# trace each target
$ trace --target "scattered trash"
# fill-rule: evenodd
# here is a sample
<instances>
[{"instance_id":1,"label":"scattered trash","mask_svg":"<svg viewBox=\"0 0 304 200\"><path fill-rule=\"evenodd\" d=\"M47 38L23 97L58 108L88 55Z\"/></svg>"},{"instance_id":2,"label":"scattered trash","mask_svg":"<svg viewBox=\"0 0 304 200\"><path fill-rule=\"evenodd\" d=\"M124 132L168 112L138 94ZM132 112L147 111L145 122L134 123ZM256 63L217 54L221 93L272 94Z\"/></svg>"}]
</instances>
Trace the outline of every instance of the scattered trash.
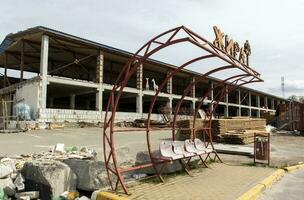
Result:
<instances>
[{"instance_id":1,"label":"scattered trash","mask_svg":"<svg viewBox=\"0 0 304 200\"><path fill-rule=\"evenodd\" d=\"M273 126L269 125L268 126L267 124L265 129L267 133L273 133L277 131L277 128Z\"/></svg>"},{"instance_id":2,"label":"scattered trash","mask_svg":"<svg viewBox=\"0 0 304 200\"><path fill-rule=\"evenodd\" d=\"M134 177L132 178L139 179L143 178L147 176L147 174L143 173L138 173L140 174L135 174L131 175Z\"/></svg>"},{"instance_id":3,"label":"scattered trash","mask_svg":"<svg viewBox=\"0 0 304 200\"><path fill-rule=\"evenodd\" d=\"M52 153L57 152L64 153L65 151L64 147L65 145L61 143L56 144L53 148Z\"/></svg>"}]
</instances>

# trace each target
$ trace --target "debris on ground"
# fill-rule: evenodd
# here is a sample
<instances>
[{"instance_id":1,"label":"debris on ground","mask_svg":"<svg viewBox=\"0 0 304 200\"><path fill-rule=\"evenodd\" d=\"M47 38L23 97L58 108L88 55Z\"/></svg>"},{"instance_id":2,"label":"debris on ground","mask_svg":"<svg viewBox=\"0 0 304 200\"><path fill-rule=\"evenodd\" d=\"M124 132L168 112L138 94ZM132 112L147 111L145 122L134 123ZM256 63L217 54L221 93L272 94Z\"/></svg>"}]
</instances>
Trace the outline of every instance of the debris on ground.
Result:
<instances>
[{"instance_id":1,"label":"debris on ground","mask_svg":"<svg viewBox=\"0 0 304 200\"><path fill-rule=\"evenodd\" d=\"M101 187L105 187L106 183L106 177L98 177L105 174L101 172L103 163L95 159L97 155L95 151L86 147L75 147L77 146L67 147L60 143L53 146L50 151L3 158L0 161L0 200L13 199L62 199L84 199L84 197L80 197L76 189L85 189L88 191L93 191ZM61 196L65 191L68 191L68 198ZM79 183L89 184L86 187ZM75 169L82 169L82 173L81 173ZM71 194L75 194L72 198ZM75 170L78 174L74 173ZM77 187L78 184L81 188Z\"/></svg>"}]
</instances>

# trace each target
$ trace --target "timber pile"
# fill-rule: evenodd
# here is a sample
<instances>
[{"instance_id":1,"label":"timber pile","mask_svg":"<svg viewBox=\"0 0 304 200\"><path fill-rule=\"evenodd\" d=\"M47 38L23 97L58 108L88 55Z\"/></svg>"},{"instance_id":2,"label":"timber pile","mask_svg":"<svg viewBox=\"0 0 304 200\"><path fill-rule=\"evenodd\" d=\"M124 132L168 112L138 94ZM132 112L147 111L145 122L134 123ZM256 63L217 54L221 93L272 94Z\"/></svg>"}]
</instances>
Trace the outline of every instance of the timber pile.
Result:
<instances>
[{"instance_id":1,"label":"timber pile","mask_svg":"<svg viewBox=\"0 0 304 200\"><path fill-rule=\"evenodd\" d=\"M191 119L186 119L184 120L180 120L176 122L176 126L178 131L179 137L180 138L186 139L190 138L193 128L193 120ZM204 120L202 119L196 119L194 130L195 128L195 132L198 137L202 132L202 128L208 126L206 126L208 122L204 122Z\"/></svg>"},{"instance_id":2,"label":"timber pile","mask_svg":"<svg viewBox=\"0 0 304 200\"><path fill-rule=\"evenodd\" d=\"M265 132L266 120L257 118L230 118L228 119L213 119L211 125L211 131L213 140L221 142L237 144L245 144L252 143L254 139L254 133L258 133ZM187 119L189 120L183 120L177 121L178 139L185 139L190 138L193 126L193 120ZM205 123L203 119L197 119L195 126L195 132L197 137L200 137L202 132L202 127L208 127Z\"/></svg>"},{"instance_id":3,"label":"timber pile","mask_svg":"<svg viewBox=\"0 0 304 200\"><path fill-rule=\"evenodd\" d=\"M229 119L216 119L212 121L212 134L215 139L226 143L241 144L248 144L253 142L254 140L254 133L258 133L265 132L266 121L265 119L251 118L233 118Z\"/></svg>"}]
</instances>

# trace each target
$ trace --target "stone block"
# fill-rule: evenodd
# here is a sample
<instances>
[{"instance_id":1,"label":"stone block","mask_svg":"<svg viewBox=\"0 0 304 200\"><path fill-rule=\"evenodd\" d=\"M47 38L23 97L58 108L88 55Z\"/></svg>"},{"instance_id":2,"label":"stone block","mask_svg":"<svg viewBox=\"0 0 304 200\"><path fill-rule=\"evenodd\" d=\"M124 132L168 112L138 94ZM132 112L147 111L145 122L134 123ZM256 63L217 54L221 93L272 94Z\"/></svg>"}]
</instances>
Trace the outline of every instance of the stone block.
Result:
<instances>
[{"instance_id":1,"label":"stone block","mask_svg":"<svg viewBox=\"0 0 304 200\"><path fill-rule=\"evenodd\" d=\"M93 191L98 189L103 188L108 186L108 180L107 175L105 169L104 162L93 160L70 159L69 159L62 161L70 167L77 176L77 189L79 189L87 191Z\"/></svg>"},{"instance_id":2,"label":"stone block","mask_svg":"<svg viewBox=\"0 0 304 200\"><path fill-rule=\"evenodd\" d=\"M25 191L39 191L41 199L50 200L55 197L59 196L61 194L65 191L75 190L76 188L77 177L76 176L68 165L58 161L44 160L39 161L27 162L22 169L22 174L25 179Z\"/></svg>"}]
</instances>

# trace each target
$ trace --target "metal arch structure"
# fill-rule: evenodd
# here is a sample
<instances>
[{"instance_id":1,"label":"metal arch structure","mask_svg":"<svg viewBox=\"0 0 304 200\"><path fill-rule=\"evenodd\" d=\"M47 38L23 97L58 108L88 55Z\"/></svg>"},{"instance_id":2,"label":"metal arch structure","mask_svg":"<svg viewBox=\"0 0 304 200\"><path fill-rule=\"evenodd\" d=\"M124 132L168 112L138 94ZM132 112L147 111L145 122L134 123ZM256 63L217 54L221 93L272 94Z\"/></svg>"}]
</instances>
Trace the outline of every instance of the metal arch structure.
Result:
<instances>
[{"instance_id":1,"label":"metal arch structure","mask_svg":"<svg viewBox=\"0 0 304 200\"><path fill-rule=\"evenodd\" d=\"M184 26L180 26L164 32L153 38L140 48L127 62L121 71L110 93L104 118L103 139L103 150L106 170L109 182L112 190L116 190L120 185L126 194L129 194L123 177L123 173L147 167L153 167L157 176L163 181L157 169L157 165L161 162L153 157L150 138L151 131L152 131L150 124L151 115L155 101L161 91L172 77L183 69L195 62L211 58L217 58L227 63L227 65L216 68L205 73L196 80L188 85L184 93L175 109L173 126L172 127L172 139L175 140L176 115L177 117L181 103L186 95L191 91L191 88L210 75L223 70L232 69L237 69L243 73L242 75L232 76L222 81L222 84L227 84L231 86L231 90L240 85L240 81L244 84L252 82L261 82L260 74L224 51L216 47L210 42ZM115 117L120 98L127 83L130 78L135 72L140 65L141 65L154 54L163 49L179 43L190 43L199 48L205 53L186 62L169 73L160 85L152 99L149 109L147 125L146 130L147 146L151 162L147 164L133 167L125 168L120 167L116 157L114 135L116 131L114 128ZM200 103L193 116L194 120L196 119L198 111L204 100L208 95L207 92L201 100ZM223 93L228 92L226 90L217 96L214 105L217 105L223 97ZM210 116L212 116L216 106L213 106L213 102L211 102L209 110ZM211 117L203 119L210 124ZM208 135L211 136L211 130L209 125ZM182 37L178 36L180 33L185 34ZM209 142L212 146L212 137ZM250 77L249 81L244 79Z\"/></svg>"}]
</instances>

